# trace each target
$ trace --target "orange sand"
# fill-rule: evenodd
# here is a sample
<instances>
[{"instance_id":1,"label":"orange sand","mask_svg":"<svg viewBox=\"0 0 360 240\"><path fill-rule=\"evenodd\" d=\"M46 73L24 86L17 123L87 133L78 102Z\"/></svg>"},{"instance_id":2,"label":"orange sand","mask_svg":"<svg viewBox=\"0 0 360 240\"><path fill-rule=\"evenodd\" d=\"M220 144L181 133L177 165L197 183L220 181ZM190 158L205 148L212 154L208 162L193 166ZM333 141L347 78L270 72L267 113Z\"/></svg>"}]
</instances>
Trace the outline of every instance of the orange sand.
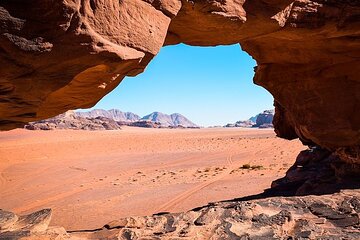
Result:
<instances>
[{"instance_id":1,"label":"orange sand","mask_svg":"<svg viewBox=\"0 0 360 240\"><path fill-rule=\"evenodd\" d=\"M256 194L269 187L272 181L283 176L287 169L291 166L299 152L305 148L298 140L288 141L276 138L272 130L228 128L206 129L148 129L127 127L119 131L38 131L16 130L0 133L0 208L16 212L22 214L49 207L53 209L52 225L60 225L69 230L101 227L112 220L131 215L147 215L157 212L166 211L179 212L203 205L209 202ZM255 170L247 170L239 169L243 164L260 165L265 169Z\"/></svg>"}]
</instances>

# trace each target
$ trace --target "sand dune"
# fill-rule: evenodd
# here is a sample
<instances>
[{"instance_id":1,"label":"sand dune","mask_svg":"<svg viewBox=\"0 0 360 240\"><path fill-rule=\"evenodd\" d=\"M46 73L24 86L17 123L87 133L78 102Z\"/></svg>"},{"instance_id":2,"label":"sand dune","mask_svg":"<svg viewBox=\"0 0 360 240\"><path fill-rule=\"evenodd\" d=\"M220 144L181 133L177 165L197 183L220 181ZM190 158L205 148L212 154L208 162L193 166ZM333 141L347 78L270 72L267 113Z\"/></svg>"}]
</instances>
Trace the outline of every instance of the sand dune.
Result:
<instances>
[{"instance_id":1,"label":"sand dune","mask_svg":"<svg viewBox=\"0 0 360 240\"><path fill-rule=\"evenodd\" d=\"M119 131L36 131L16 130L0 133L0 208L6 209L23 214L42 208L49 207L54 210L52 225L60 225L69 229L96 228L114 219L134 215L148 215L156 212L167 211L173 212L184 211L211 202L259 193L271 185L271 181L281 177L294 161L299 151L305 148L299 141L288 141L276 138L272 130L240 129L146 129L129 127ZM253 169L243 169L244 163L254 167Z\"/></svg>"}]
</instances>

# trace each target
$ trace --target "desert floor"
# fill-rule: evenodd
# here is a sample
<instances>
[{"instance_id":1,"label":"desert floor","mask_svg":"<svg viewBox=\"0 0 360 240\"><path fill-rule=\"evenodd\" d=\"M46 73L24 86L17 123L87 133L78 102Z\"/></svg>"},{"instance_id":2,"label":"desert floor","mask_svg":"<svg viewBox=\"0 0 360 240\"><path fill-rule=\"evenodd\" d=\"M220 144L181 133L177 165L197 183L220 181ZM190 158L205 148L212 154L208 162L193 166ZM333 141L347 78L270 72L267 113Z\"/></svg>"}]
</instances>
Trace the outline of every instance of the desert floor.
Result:
<instances>
[{"instance_id":1,"label":"desert floor","mask_svg":"<svg viewBox=\"0 0 360 240\"><path fill-rule=\"evenodd\" d=\"M293 164L298 153L305 148L298 140L289 141L276 138L272 130L228 128L198 129L148 129L127 127L119 131L75 131L71 130L53 131L40 131L16 130L0 133L0 208L10 210L22 214L49 207L53 209L52 225L60 225L69 230L98 228L113 220L132 215L148 215L153 213L166 211L175 212L187 210L215 201L235 198L259 193L270 186L272 181L283 176L288 168ZM259 165L259 169L240 169L244 164Z\"/></svg>"}]
</instances>

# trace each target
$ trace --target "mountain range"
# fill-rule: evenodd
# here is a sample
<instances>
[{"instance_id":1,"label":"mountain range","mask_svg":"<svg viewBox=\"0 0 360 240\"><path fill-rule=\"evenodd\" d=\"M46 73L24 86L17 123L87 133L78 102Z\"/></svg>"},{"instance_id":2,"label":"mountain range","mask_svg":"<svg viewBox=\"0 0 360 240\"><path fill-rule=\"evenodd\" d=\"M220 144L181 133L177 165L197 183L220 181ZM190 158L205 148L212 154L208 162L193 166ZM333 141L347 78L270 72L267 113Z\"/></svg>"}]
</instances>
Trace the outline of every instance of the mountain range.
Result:
<instances>
[{"instance_id":1,"label":"mountain range","mask_svg":"<svg viewBox=\"0 0 360 240\"><path fill-rule=\"evenodd\" d=\"M141 118L140 116L131 112L123 112L118 109L102 110L104 109L93 109L93 110L85 112L76 112L76 115L81 117L88 118L105 117L111 119L115 121L126 122L134 122L140 120Z\"/></svg>"},{"instance_id":2,"label":"mountain range","mask_svg":"<svg viewBox=\"0 0 360 240\"><path fill-rule=\"evenodd\" d=\"M115 121L124 123L124 124L128 123L132 123L141 121L157 123L162 127L177 127L181 126L187 128L194 128L199 127L184 116L178 113L174 113L170 115L159 112L154 112L142 117L138 115L131 112L123 112L117 109L106 110L100 109L95 109L90 111L84 112L76 112L76 115L81 117L88 118L105 117L111 119Z\"/></svg>"},{"instance_id":3,"label":"mountain range","mask_svg":"<svg viewBox=\"0 0 360 240\"><path fill-rule=\"evenodd\" d=\"M123 125L150 128L198 128L200 127L181 114L177 113L170 114L170 115L159 112L154 112L142 117L132 112L123 112L118 109L105 110L101 109L93 109L93 110L80 112L70 111L50 119L30 123L24 127L31 130L73 129L100 130L102 129L111 130L119 129ZM245 121L238 121L235 123L229 123L223 127L253 127L266 128L273 127L272 123L274 115L274 110L265 110L265 111Z\"/></svg>"}]
</instances>

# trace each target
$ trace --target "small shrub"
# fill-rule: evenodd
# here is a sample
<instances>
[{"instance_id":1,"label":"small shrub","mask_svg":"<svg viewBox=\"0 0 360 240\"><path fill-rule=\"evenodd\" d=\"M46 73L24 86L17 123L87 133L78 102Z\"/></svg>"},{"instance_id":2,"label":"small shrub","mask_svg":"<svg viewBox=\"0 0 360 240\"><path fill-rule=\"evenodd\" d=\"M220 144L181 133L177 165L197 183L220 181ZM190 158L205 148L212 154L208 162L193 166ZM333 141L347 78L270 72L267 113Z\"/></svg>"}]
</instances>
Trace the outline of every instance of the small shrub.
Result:
<instances>
[{"instance_id":1,"label":"small shrub","mask_svg":"<svg viewBox=\"0 0 360 240\"><path fill-rule=\"evenodd\" d=\"M243 169L250 169L251 167L251 165L249 164L245 164L240 168Z\"/></svg>"},{"instance_id":2,"label":"small shrub","mask_svg":"<svg viewBox=\"0 0 360 240\"><path fill-rule=\"evenodd\" d=\"M265 168L261 165L255 165L250 168L254 170L260 170Z\"/></svg>"},{"instance_id":3,"label":"small shrub","mask_svg":"<svg viewBox=\"0 0 360 240\"><path fill-rule=\"evenodd\" d=\"M251 166L250 164L245 164L241 167L240 168L240 169L244 169L255 170L261 170L265 168L261 165L255 165Z\"/></svg>"}]
</instances>

